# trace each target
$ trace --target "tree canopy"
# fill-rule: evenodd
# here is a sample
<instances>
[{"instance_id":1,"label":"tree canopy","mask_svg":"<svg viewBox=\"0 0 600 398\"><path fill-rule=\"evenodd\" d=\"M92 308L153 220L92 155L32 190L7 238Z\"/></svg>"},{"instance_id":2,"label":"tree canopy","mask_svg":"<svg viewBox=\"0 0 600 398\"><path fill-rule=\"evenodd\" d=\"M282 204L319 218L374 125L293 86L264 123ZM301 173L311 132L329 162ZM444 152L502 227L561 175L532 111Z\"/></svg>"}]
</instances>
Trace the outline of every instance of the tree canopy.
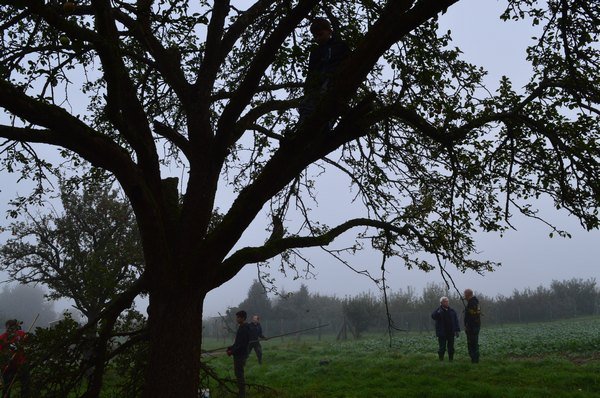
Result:
<instances>
[{"instance_id":1,"label":"tree canopy","mask_svg":"<svg viewBox=\"0 0 600 398\"><path fill-rule=\"evenodd\" d=\"M11 236L4 245L0 246L0 269L8 272L10 278L23 284L44 284L50 289L49 298L55 300L63 298L72 300L74 307L90 320L96 319L109 302L129 288L138 275L143 263L139 238L132 210L127 202L119 198L117 192L101 185L87 185L81 193L62 184L60 197L63 210L60 215L55 212L43 215L28 213L25 221L13 223L10 228Z\"/></svg>"},{"instance_id":2,"label":"tree canopy","mask_svg":"<svg viewBox=\"0 0 600 398\"><path fill-rule=\"evenodd\" d=\"M544 195L577 217L586 229L598 228L599 181L598 47L600 4L578 0L507 0L503 18L521 20L541 27L541 35L532 41L526 55L534 73L524 89L514 89L508 76L503 78L497 91L491 92L483 85L484 69L464 61L449 32L439 32L437 21L457 0L248 1L90 0L78 1L0 0L0 107L5 111L0 128L3 168L40 179L53 168L35 144L55 145L73 172L83 173L82 160L113 177L125 191L135 214L146 260L142 276L101 315L110 325L141 291L150 297L148 332L150 346L144 396L194 396L198 389L202 302L207 292L232 278L242 267L281 256L283 267L293 267L303 248L327 246L344 233L355 232L357 240L350 253L368 244L412 268L433 269L444 261L464 270L483 271L495 264L474 259L474 231L502 231L509 227L514 212L537 218L535 200ZM311 41L307 27L314 16L325 16L353 50L338 68L312 114L298 124L298 111ZM363 215L326 224L314 218L311 209L319 197L315 182L332 174L344 176L353 190L349 199L361 205ZM257 238L255 247L239 245L240 238L265 211L283 221L285 233L273 239ZM216 201L225 191L235 195L230 206L221 212ZM167 178L175 167L184 170L181 181ZM174 325L178 325L177 341L169 339Z\"/></svg>"}]
</instances>

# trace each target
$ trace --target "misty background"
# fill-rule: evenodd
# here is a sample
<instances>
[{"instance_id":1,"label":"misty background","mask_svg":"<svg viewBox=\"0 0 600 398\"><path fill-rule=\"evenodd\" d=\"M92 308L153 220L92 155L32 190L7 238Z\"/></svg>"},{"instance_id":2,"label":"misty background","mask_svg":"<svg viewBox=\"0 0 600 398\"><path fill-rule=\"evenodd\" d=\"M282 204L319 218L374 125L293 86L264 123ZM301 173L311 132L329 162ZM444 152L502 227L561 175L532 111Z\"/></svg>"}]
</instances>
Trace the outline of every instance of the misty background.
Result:
<instances>
[{"instance_id":1,"label":"misty background","mask_svg":"<svg viewBox=\"0 0 600 398\"><path fill-rule=\"evenodd\" d=\"M451 265L445 267L461 292L469 286L478 294L493 297L499 295L510 296L513 291L550 285L553 280L560 281L576 278L586 279L600 276L598 260L600 256L600 231L584 231L578 221L564 212L556 210L552 202L543 197L534 204L540 209L539 216L569 233L572 238L550 237L551 229L542 221L514 216L510 223L516 228L501 235L489 233L475 235L480 258L502 263L494 272L480 275L473 272L461 273ZM486 82L491 90L497 88L501 76L508 76L517 90L526 84L531 74L531 68L525 59L525 49L531 42L523 39L539 34L530 23L504 22L499 19L506 3L492 0L466 0L454 5L439 17L440 31L452 31L453 45L461 49L465 60L482 67L488 71ZM353 296L363 292L379 295L381 291L369 278L350 269L321 251L314 250L304 252L316 265L311 274L302 274L297 280L294 275L283 276L277 272L277 258L266 271L275 280L274 287L279 291L297 291L303 283L310 292L340 297ZM244 299L252 282L259 274L257 267L248 266L234 278L209 294L204 305L204 316L211 316L237 305ZM388 259L386 281L392 292L410 287L421 290L431 283L445 283L439 271L426 272L418 270L408 270L400 261ZM351 218L352 208L340 208L337 198L344 193L350 195L349 182L340 176L321 183L318 189L320 195L318 208L324 223L329 219ZM356 271L368 271L375 279L380 277L381 256L366 250L355 256L352 263ZM336 241L334 245L342 248L344 244Z\"/></svg>"},{"instance_id":2,"label":"misty background","mask_svg":"<svg viewBox=\"0 0 600 398\"><path fill-rule=\"evenodd\" d=\"M461 273L448 263L446 270L460 292L469 286L478 295L492 299L499 296L511 296L514 292L541 286L550 287L553 281L598 279L598 259L600 255L600 231L585 232L574 218L556 210L551 202L542 200L535 203L540 209L540 216L572 234L570 239L549 236L551 229L541 221L514 217L511 222L515 229L502 234L478 234L477 239L480 258L503 263L495 272L480 275L473 272ZM280 274L277 257L267 265L248 266L231 280L209 293L204 304L204 318L225 314L228 309L235 308L247 298L249 290L256 279L267 274L272 283L265 286L271 290L265 297L269 300L281 300L290 292L298 292L304 288L312 295L330 296L341 301L364 294L379 300L383 291L372 279L381 279L381 257L367 250L358 253L352 260L352 270L321 250L312 249L302 252L314 266L305 271L300 263L298 273ZM529 43L522 39L537 34L530 24L500 21L499 16L503 10L503 3L497 1L465 0L451 7L446 14L440 16L440 30L452 30L454 45L462 49L466 60L487 69L489 86L493 89L503 75L510 77L517 89L526 83L531 69L525 60L525 49ZM443 287L445 282L439 270L426 273L419 270L409 270L398 260L392 258L387 261L386 284L391 294L401 294L410 290L417 296L432 286ZM332 177L317 187L320 196L317 211L324 223L336 219L352 217L352 207L339 207L339 195L352 195L347 179ZM9 203L18 194L27 194L33 188L28 181L19 181L19 175L2 172L0 176L0 215L11 209ZM68 301L49 303L40 298L45 322L58 317L63 310L71 308ZM18 302L2 299L1 303L10 303L0 311L6 318L21 317L26 322L35 316L30 309L19 310L25 315L17 315ZM253 241L253 231L259 236L264 236L268 221L255 219L254 230L248 231L241 244L248 244ZM218 199L220 208L227 208L235 196L223 192ZM13 290L15 286L5 286L1 297L19 297ZM182 171L174 169L166 172L175 177L182 177ZM55 153L53 148L35 146L43 153ZM6 227L11 220L2 216L0 227ZM146 303L141 299L137 305L141 311L145 311ZM44 287L38 286L32 296L37 298ZM6 239L8 233L0 231L0 244ZM333 245L344 248L347 243L342 239Z\"/></svg>"}]
</instances>

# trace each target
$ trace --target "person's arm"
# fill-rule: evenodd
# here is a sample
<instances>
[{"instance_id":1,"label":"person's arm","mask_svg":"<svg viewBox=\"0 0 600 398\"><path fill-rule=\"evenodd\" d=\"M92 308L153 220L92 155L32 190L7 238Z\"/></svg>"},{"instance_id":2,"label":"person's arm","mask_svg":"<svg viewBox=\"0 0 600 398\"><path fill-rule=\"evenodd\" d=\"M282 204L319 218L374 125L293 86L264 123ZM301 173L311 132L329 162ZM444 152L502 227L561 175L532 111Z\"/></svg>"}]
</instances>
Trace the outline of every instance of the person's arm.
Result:
<instances>
[{"instance_id":1,"label":"person's arm","mask_svg":"<svg viewBox=\"0 0 600 398\"><path fill-rule=\"evenodd\" d=\"M247 353L250 340L250 336L249 325L245 324L238 329L238 333L236 334L236 338L234 342L234 345L230 347L230 349L233 355L237 355L237 354L246 352Z\"/></svg>"},{"instance_id":2,"label":"person's arm","mask_svg":"<svg viewBox=\"0 0 600 398\"><path fill-rule=\"evenodd\" d=\"M436 308L431 315L431 318L435 320L439 320L441 315L441 307Z\"/></svg>"},{"instance_id":3,"label":"person's arm","mask_svg":"<svg viewBox=\"0 0 600 398\"><path fill-rule=\"evenodd\" d=\"M304 84L304 88L307 89L310 85L313 79L314 79L314 75L316 70L316 66L318 62L316 54L316 51L312 50L309 55L309 59L306 78Z\"/></svg>"},{"instance_id":4,"label":"person's arm","mask_svg":"<svg viewBox=\"0 0 600 398\"><path fill-rule=\"evenodd\" d=\"M459 322L458 317L456 311L453 310L452 315L453 319L453 323L455 335L456 336L458 337L460 330Z\"/></svg>"}]
</instances>

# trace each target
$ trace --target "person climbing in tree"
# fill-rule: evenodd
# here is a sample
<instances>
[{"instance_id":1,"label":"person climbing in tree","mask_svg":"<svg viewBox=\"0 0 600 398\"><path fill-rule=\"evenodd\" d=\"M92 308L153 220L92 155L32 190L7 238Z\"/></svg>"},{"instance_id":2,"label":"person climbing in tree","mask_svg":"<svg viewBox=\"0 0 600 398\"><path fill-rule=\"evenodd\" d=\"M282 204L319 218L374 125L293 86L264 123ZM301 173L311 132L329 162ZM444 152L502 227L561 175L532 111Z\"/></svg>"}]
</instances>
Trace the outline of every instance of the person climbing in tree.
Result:
<instances>
[{"instance_id":1,"label":"person climbing in tree","mask_svg":"<svg viewBox=\"0 0 600 398\"><path fill-rule=\"evenodd\" d=\"M310 28L311 33L316 43L310 53L307 75L304 85L304 95L299 110L299 126L303 123L307 117L315 111L317 104L321 97L326 92L330 80L338 66L350 53L350 49L347 44L336 35L334 33L330 22L324 18L315 18L312 22Z\"/></svg>"}]
</instances>

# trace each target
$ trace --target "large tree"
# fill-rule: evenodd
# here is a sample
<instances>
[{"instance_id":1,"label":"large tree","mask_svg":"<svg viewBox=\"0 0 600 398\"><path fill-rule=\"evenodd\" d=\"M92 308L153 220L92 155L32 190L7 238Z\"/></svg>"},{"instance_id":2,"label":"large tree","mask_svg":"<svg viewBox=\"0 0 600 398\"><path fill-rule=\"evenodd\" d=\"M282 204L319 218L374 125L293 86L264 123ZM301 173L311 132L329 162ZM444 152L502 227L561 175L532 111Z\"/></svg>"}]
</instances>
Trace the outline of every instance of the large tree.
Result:
<instances>
[{"instance_id":1,"label":"large tree","mask_svg":"<svg viewBox=\"0 0 600 398\"><path fill-rule=\"evenodd\" d=\"M129 203L120 198L117 191L100 184L88 184L81 193L61 183L60 201L63 210L59 213L54 209L47 214L36 214L28 212L24 221L13 222L10 227L11 237L0 248L0 269L8 273L10 280L25 284L43 284L50 289L49 298L55 300L66 298L73 301L73 306L89 320L97 319L104 308L116 297L128 289L138 277L143 263L138 231L135 226L135 219Z\"/></svg>"},{"instance_id":2,"label":"large tree","mask_svg":"<svg viewBox=\"0 0 600 398\"><path fill-rule=\"evenodd\" d=\"M600 4L579 0L507 0L506 18L525 19L543 28L527 51L533 77L523 90L515 90L506 77L494 94L483 87L484 70L462 61L448 33L438 33L436 18L459 0L253 1L89 1L0 0L1 49L0 54L0 105L9 116L0 127L4 166L40 177L47 163L32 142L58 146L62 155L76 163L82 159L113 175L127 194L135 213L146 259L142 277L100 316L106 319L116 316L139 292L149 292L149 357L144 396L195 396L199 382L202 305L206 293L232 278L243 266L279 257L291 265L299 248L326 247L343 233L354 231L384 253L384 260L396 256L409 267L434 268L430 259L480 271L494 264L472 259L474 230L498 231L510 226L510 216L516 211L537 218L533 200L544 195L579 218L587 229L598 227L598 106L599 60L597 47ZM300 124L295 123L309 46L308 20L324 14L354 49L337 71L314 112ZM364 215L327 226L312 217L310 201L318 199L314 181L329 175L346 176L355 189L350 199L362 205ZM288 234L256 239L256 246L239 245L241 236L264 211L283 221ZM226 192L237 195L225 212L217 212L216 198ZM187 172L179 185L164 176L178 164Z\"/></svg>"},{"instance_id":3,"label":"large tree","mask_svg":"<svg viewBox=\"0 0 600 398\"><path fill-rule=\"evenodd\" d=\"M10 280L32 285L42 284L49 287L49 299L68 299L90 322L96 322L110 303L129 289L139 276L143 263L140 240L133 212L128 202L108 184L86 183L81 193L62 179L59 181L61 212L53 208L45 214L25 213L25 220L12 223L10 227L11 237L0 248L0 270L8 272ZM80 337L77 342L81 355L78 359L70 349L72 358L84 361L81 368L88 373L88 392L100 393L105 365L112 355L109 342L114 332L116 317L111 317L101 324L92 323ZM55 370L42 376L55 376L62 381L69 380L61 370L72 366L72 362L62 360L63 367L47 361L41 366L49 366ZM36 348L38 357L56 356L57 350L49 344L40 343ZM61 338L71 344L65 331L61 329ZM127 329L131 336L135 335L131 323ZM46 378L42 384L51 385ZM81 374L75 373L75 379Z\"/></svg>"}]
</instances>

